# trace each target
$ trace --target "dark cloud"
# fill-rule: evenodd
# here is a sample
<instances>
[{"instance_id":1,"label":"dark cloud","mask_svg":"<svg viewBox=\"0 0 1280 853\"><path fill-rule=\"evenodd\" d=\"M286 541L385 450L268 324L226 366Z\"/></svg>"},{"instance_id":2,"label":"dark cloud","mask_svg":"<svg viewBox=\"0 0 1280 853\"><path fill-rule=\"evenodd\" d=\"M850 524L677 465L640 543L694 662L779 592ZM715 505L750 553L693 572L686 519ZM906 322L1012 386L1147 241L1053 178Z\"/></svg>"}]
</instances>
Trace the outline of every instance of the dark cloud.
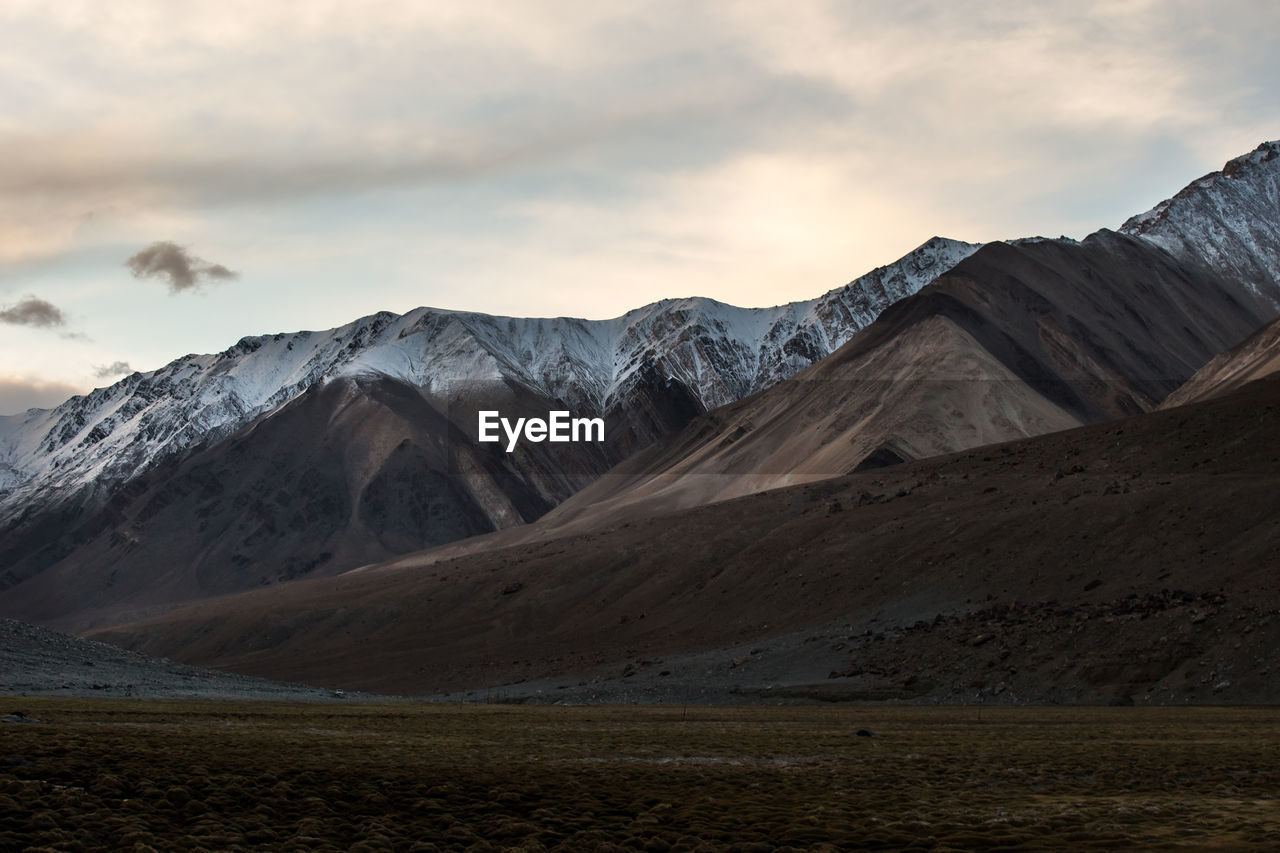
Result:
<instances>
[{"instance_id":1,"label":"dark cloud","mask_svg":"<svg viewBox=\"0 0 1280 853\"><path fill-rule=\"evenodd\" d=\"M66 321L63 312L51 303L33 296L28 296L14 305L0 310L0 321L12 325L22 325L43 328L62 327Z\"/></svg>"},{"instance_id":2,"label":"dark cloud","mask_svg":"<svg viewBox=\"0 0 1280 853\"><path fill-rule=\"evenodd\" d=\"M159 278L167 281L171 294L199 288L210 280L227 280L237 278L238 274L221 264L211 263L190 254L186 248L169 241L158 241L127 259L125 264L137 278Z\"/></svg>"},{"instance_id":3,"label":"dark cloud","mask_svg":"<svg viewBox=\"0 0 1280 853\"><path fill-rule=\"evenodd\" d=\"M0 375L0 415L20 413L30 408L50 408L60 404L76 394L84 393L84 389L61 382L34 380Z\"/></svg>"},{"instance_id":4,"label":"dark cloud","mask_svg":"<svg viewBox=\"0 0 1280 853\"><path fill-rule=\"evenodd\" d=\"M132 373L133 369L130 364L124 361L117 361L109 365L103 365L95 366L93 374L97 379L108 379L118 376Z\"/></svg>"}]
</instances>

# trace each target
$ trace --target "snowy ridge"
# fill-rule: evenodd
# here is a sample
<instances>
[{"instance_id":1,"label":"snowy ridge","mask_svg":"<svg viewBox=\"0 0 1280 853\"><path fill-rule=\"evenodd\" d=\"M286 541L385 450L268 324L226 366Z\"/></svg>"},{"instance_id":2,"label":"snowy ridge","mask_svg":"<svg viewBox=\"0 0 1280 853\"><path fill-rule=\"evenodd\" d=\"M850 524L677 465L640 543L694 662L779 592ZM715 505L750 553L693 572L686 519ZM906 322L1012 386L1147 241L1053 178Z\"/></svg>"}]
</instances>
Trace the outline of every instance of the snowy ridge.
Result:
<instances>
[{"instance_id":1,"label":"snowy ridge","mask_svg":"<svg viewBox=\"0 0 1280 853\"><path fill-rule=\"evenodd\" d=\"M1253 151L1228 161L1223 169L1194 181L1170 199L1124 222L1119 231L1150 241L1178 257L1200 259L1221 272L1246 282L1254 292L1280 311L1280 188L1280 141L1264 142Z\"/></svg>"},{"instance_id":2,"label":"snowy ridge","mask_svg":"<svg viewBox=\"0 0 1280 853\"><path fill-rule=\"evenodd\" d=\"M707 409L755 392L793 374L838 348L894 301L910 295L978 249L978 245L935 237L899 260L815 299L768 308L740 308L704 298L662 300L606 321L567 318L514 318L420 307L402 316L383 311L332 330L248 337L222 353L185 356L157 370L135 374L54 408L0 418L0 521L72 494L103 501L113 490L154 465L194 446L213 443L321 382L337 377L376 372L404 380L443 402L489 383L515 382L583 413L602 413L650 369L684 383Z\"/></svg>"}]
</instances>

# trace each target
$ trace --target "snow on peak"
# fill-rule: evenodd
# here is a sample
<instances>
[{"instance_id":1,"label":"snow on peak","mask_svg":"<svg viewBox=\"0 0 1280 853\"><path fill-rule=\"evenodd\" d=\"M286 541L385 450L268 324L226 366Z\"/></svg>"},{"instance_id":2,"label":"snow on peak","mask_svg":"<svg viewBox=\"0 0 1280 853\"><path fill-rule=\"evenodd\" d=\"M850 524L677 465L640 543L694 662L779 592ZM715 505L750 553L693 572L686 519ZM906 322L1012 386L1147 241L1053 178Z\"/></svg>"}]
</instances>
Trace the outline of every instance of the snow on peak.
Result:
<instances>
[{"instance_id":1,"label":"snow on peak","mask_svg":"<svg viewBox=\"0 0 1280 853\"><path fill-rule=\"evenodd\" d=\"M128 377L51 409L0 418L0 519L42 496L68 495L86 487L102 495L159 462L197 444L216 441L323 381L359 374L385 374L408 382L439 398L486 383L513 381L583 412L603 412L653 369L684 384L707 409L733 401L786 378L836 349L893 302L911 294L976 250L979 246L935 237L902 258L815 299L767 308L742 308L699 297L662 300L608 320L503 317L422 307L401 315L382 311L334 329L245 337L222 353L184 356L157 370Z\"/></svg>"},{"instance_id":2,"label":"snow on peak","mask_svg":"<svg viewBox=\"0 0 1280 853\"><path fill-rule=\"evenodd\" d=\"M1222 169L1190 183L1176 195L1129 219L1120 227L1120 232L1152 242L1180 258L1199 260L1232 277L1245 281L1258 296L1280 310L1280 158L1280 141L1268 141L1252 151L1228 161Z\"/></svg>"}]
</instances>

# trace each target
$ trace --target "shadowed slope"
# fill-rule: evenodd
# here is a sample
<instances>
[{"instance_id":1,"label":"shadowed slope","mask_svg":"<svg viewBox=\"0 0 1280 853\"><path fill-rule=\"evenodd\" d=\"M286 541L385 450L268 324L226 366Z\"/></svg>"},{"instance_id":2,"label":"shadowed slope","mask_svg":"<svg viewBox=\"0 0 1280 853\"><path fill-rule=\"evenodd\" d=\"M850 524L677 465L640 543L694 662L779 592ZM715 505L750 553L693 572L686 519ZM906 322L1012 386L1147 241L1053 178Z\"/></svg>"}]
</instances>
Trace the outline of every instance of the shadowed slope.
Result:
<instances>
[{"instance_id":1,"label":"shadowed slope","mask_svg":"<svg viewBox=\"0 0 1280 853\"><path fill-rule=\"evenodd\" d=\"M1211 360L1180 388L1167 398L1162 407L1172 407L1220 396L1253 381L1280 371L1280 319L1260 329L1245 341Z\"/></svg>"},{"instance_id":2,"label":"shadowed slope","mask_svg":"<svg viewBox=\"0 0 1280 853\"><path fill-rule=\"evenodd\" d=\"M334 574L351 567L535 519L622 456L627 448L608 443L523 445L512 453L474 440L476 409L495 406L511 416L544 415L554 404L513 383L457 396L448 408L427 399L416 388L387 377L357 376L320 384L279 411L223 441L134 481L101 511L78 525L38 527L23 541L10 540L0 611L32 621L82 626L120 618L122 614L314 575ZM632 400L645 423L683 415L662 410L669 393L652 401L641 386ZM627 409L610 416L620 437L628 439Z\"/></svg>"},{"instance_id":3,"label":"shadowed slope","mask_svg":"<svg viewBox=\"0 0 1280 853\"><path fill-rule=\"evenodd\" d=\"M421 308L404 315L379 313L334 330L247 338L221 354L187 356L149 374L137 374L56 408L0 418L0 613L63 628L84 628L201 597L314 574L333 574L371 561L532 521L629 454L679 430L694 416L787 376L829 353L892 301L912 292L977 247L935 237L906 256L815 299L767 308L741 308L701 298L663 300L610 320L502 317ZM477 440L476 410L492 409L511 420L559 411L606 421L603 445L523 444L510 454Z\"/></svg>"},{"instance_id":4,"label":"shadowed slope","mask_svg":"<svg viewBox=\"0 0 1280 853\"><path fill-rule=\"evenodd\" d=\"M759 394L701 416L659 450L629 460L547 515L542 526L578 529L580 525L697 505L792 483L819 479L855 470L867 459L918 458L1151 410L1214 354L1235 343L1271 316L1271 307L1245 286L1177 261L1157 246L1104 230L1079 243L1047 240L989 244L917 294L890 307L868 328L823 362Z\"/></svg>"},{"instance_id":5,"label":"shadowed slope","mask_svg":"<svg viewBox=\"0 0 1280 853\"><path fill-rule=\"evenodd\" d=\"M844 634L971 613L1017 602L1053 602L1067 613L1109 612L1114 602L1175 590L1212 595L1268 613L1277 606L1273 546L1280 533L1280 460L1273 443L1280 426L1280 382L1272 378L1206 403L770 492L574 536L435 562L413 557L331 578L297 583L197 605L154 620L103 631L96 636L137 650L268 677L413 694L576 673L620 672L627 661L719 649L842 626ZM1148 690L1169 689L1203 656L1244 672L1269 634L1257 632L1242 649L1230 632L1201 632L1139 673L1072 658L1072 651L1011 647L1004 660L1028 679L1018 694L1102 699L1142 678ZM1163 622L1104 621L1099 617L1097 651L1109 661L1155 654ZM921 632L901 671L938 665L947 655ZM990 678L985 657L955 679ZM1280 696L1251 681L1252 701L1276 701Z\"/></svg>"}]
</instances>

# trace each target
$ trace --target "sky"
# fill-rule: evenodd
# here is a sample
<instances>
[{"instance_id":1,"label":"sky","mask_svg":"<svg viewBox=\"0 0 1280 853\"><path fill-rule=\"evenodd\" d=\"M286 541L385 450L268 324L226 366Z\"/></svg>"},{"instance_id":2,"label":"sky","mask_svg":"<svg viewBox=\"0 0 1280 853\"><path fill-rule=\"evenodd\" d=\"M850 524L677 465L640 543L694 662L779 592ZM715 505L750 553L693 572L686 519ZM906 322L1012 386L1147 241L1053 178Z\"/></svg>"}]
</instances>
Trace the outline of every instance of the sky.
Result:
<instances>
[{"instance_id":1,"label":"sky","mask_svg":"<svg viewBox=\"0 0 1280 853\"><path fill-rule=\"evenodd\" d=\"M1280 138L1279 3L1261 2L962 2L842 2L478 0L415 2L100 2L0 0L0 414L47 406L189 353L218 352L248 335L334 327L383 309L401 313L421 305L515 316L611 317L661 298L700 295L751 307L811 298L899 257L935 234L976 242L1035 235L1076 237L1119 224L1264 140Z\"/></svg>"}]
</instances>

